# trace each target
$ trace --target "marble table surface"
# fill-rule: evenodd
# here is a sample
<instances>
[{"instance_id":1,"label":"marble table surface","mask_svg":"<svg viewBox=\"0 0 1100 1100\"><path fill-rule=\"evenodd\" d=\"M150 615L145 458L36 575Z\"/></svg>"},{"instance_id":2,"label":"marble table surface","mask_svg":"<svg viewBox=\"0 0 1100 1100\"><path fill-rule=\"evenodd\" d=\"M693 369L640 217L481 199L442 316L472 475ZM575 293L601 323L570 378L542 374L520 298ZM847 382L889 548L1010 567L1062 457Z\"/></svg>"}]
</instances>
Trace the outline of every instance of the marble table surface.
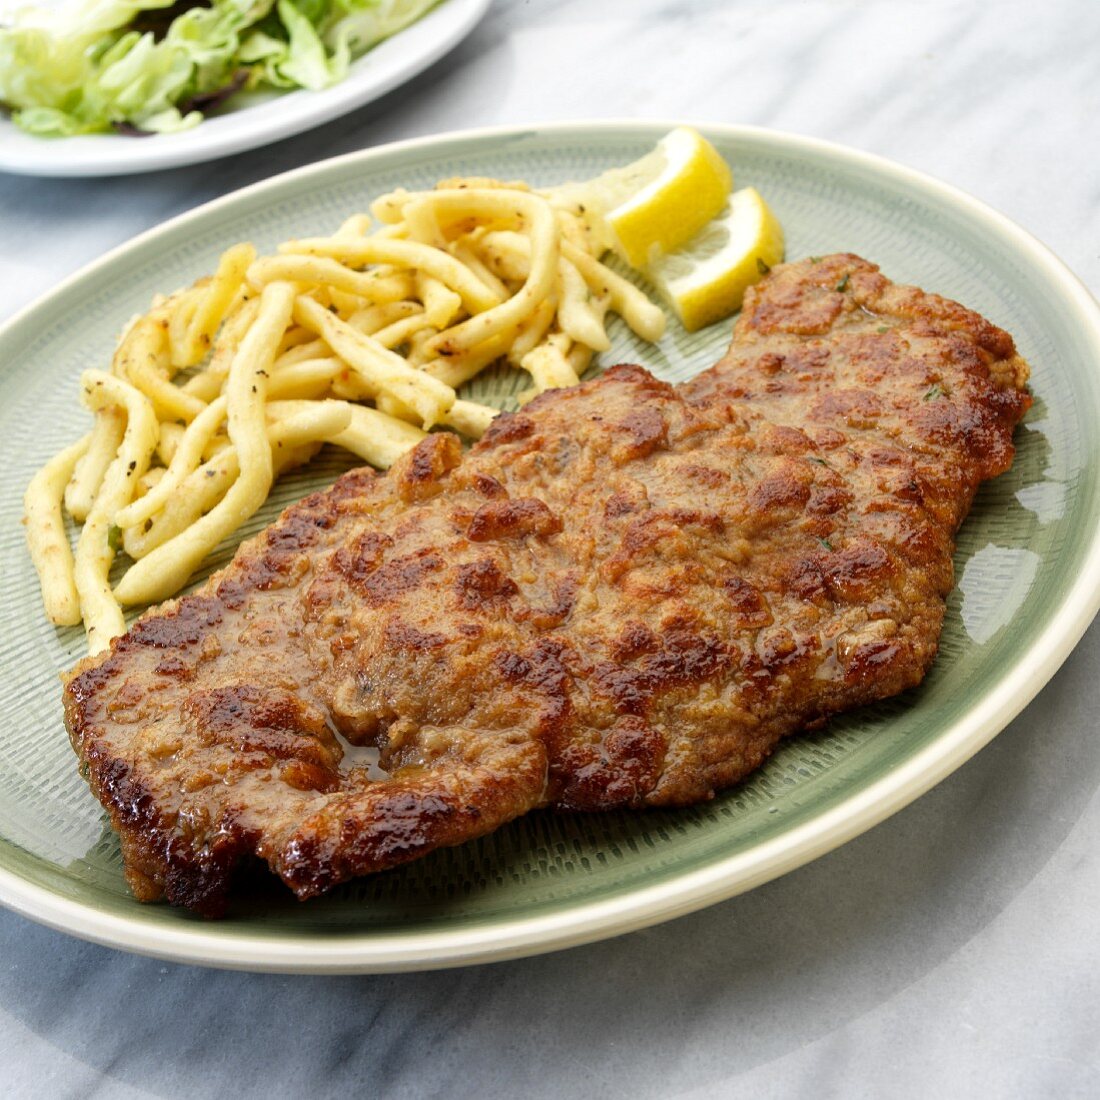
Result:
<instances>
[{"instance_id":1,"label":"marble table surface","mask_svg":"<svg viewBox=\"0 0 1100 1100\"><path fill-rule=\"evenodd\" d=\"M1079 1097L1100 1095L1100 676L1100 629L1094 626L1052 682L987 749L907 810L825 858L746 895L660 927L550 956L439 973L336 978L250 975L163 963L89 945L0 910L0 1091L18 1097L261 1097L351 1095L390 1097L779 1097L886 1096ZM921 0L497 0L483 24L449 56L376 104L297 138L218 163L136 177L82 182L0 177L0 317L8 316L81 265L166 217L271 174L363 146L467 126L618 116L750 123L822 137L890 157L962 187L1009 215L1050 245L1095 292L1100 291L1100 76L1100 4L1084 0Z\"/></svg>"}]
</instances>

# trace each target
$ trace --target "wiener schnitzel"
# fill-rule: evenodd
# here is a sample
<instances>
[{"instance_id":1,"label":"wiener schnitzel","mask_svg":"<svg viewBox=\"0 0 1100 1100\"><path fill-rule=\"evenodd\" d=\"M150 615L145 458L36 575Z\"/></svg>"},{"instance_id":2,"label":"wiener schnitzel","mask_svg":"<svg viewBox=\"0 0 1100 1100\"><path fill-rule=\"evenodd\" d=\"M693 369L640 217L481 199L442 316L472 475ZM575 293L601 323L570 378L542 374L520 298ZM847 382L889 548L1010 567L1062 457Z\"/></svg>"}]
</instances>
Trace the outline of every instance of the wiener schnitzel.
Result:
<instances>
[{"instance_id":1,"label":"wiener schnitzel","mask_svg":"<svg viewBox=\"0 0 1100 1100\"><path fill-rule=\"evenodd\" d=\"M85 775L121 837L128 879L135 894L220 914L239 861L257 855L301 898L490 831L530 809L595 810L681 805L709 798L756 769L783 738L843 710L917 685L932 663L953 577L954 536L980 482L1010 467L1013 429L1029 406L1026 366L1007 334L959 304L891 282L855 255L837 255L779 267L748 295L729 352L716 366L681 387L670 386L636 366L621 366L577 387L545 393L516 414L501 414L466 457L453 434L431 434L383 477L360 469L291 507L195 593L148 612L105 653L83 660L66 680L65 717ZM347 764L336 730L348 743L378 747L382 770Z\"/></svg>"}]
</instances>

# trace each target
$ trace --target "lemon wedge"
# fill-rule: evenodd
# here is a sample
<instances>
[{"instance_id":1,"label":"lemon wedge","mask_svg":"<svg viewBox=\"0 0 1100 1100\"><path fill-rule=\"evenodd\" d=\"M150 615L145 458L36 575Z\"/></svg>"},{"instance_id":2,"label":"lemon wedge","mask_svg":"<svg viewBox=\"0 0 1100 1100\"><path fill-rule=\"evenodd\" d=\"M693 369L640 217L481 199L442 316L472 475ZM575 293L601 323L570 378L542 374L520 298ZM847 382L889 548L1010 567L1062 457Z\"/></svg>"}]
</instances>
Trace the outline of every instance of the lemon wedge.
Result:
<instances>
[{"instance_id":1,"label":"lemon wedge","mask_svg":"<svg viewBox=\"0 0 1100 1100\"><path fill-rule=\"evenodd\" d=\"M653 260L646 268L646 273L667 303L674 309L685 328L693 332L740 309L746 289L764 276L772 265L782 261L784 253L784 238L781 226L757 190L750 187L732 193L726 208L681 249Z\"/></svg>"},{"instance_id":2,"label":"lemon wedge","mask_svg":"<svg viewBox=\"0 0 1100 1100\"><path fill-rule=\"evenodd\" d=\"M733 185L731 170L715 147L692 127L677 127L664 136L650 153L627 165L612 169L591 180L552 189L554 198L581 214L601 245L615 249L632 267L641 268L660 255L675 250L695 236L725 205Z\"/></svg>"}]
</instances>

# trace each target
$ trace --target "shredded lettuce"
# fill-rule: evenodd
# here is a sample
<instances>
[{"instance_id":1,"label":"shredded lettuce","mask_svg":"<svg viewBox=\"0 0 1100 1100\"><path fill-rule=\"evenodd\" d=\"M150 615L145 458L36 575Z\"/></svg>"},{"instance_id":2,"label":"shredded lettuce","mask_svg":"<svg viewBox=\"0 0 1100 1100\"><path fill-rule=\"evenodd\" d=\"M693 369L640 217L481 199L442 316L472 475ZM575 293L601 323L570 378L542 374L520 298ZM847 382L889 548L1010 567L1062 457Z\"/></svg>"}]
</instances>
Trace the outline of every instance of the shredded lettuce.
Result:
<instances>
[{"instance_id":1,"label":"shredded lettuce","mask_svg":"<svg viewBox=\"0 0 1100 1100\"><path fill-rule=\"evenodd\" d=\"M337 51L342 43L352 56L357 56L421 18L438 0L343 0L332 0L333 15L323 33L324 40L331 50Z\"/></svg>"},{"instance_id":2,"label":"shredded lettuce","mask_svg":"<svg viewBox=\"0 0 1100 1100\"><path fill-rule=\"evenodd\" d=\"M329 55L318 33L316 26L303 10L307 7L303 1L278 0L277 8L280 21L287 31L287 40L281 52L266 59L265 74L269 83L282 87L299 86L317 91L341 80L346 76L349 57L346 48L342 47ZM322 5L314 3L309 6L315 10Z\"/></svg>"},{"instance_id":3,"label":"shredded lettuce","mask_svg":"<svg viewBox=\"0 0 1100 1100\"><path fill-rule=\"evenodd\" d=\"M114 130L127 133L168 132L197 125L204 116L188 104L217 105L244 87L321 89L345 79L351 60L424 15L439 0L69 0L59 6L30 8L17 12L9 26L0 26L0 101L21 128L36 135L54 137Z\"/></svg>"}]
</instances>

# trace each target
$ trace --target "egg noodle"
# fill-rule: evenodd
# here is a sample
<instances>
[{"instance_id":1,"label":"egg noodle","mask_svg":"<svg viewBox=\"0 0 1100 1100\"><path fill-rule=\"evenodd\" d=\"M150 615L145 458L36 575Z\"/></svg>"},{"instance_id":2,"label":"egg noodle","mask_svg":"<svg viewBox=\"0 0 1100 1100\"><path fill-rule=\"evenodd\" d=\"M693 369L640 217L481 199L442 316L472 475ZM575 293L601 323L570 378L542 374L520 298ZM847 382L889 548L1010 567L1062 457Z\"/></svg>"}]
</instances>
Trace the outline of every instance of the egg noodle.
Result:
<instances>
[{"instance_id":1,"label":"egg noodle","mask_svg":"<svg viewBox=\"0 0 1100 1100\"><path fill-rule=\"evenodd\" d=\"M577 382L595 353L609 349L605 315L617 312L640 337L655 341L663 332L666 314L633 285L600 262L601 247L575 209L525 185L485 179L452 179L427 192L393 191L349 219L332 236L287 241L271 256L258 257L250 244L236 244L223 254L214 274L155 302L121 334L109 371L89 369L81 377L81 401L96 417L92 431L49 461L32 480L25 494L25 529L48 617L56 625L84 624L92 654L126 629L121 608L165 599L180 590L208 553L259 510L279 473L307 461L327 442L385 469L436 426L477 439L498 410L457 397L456 390L497 360L528 372L533 385L521 398ZM133 560L113 590L107 579L119 550ZM73 553L63 513L83 525Z\"/></svg>"}]
</instances>

